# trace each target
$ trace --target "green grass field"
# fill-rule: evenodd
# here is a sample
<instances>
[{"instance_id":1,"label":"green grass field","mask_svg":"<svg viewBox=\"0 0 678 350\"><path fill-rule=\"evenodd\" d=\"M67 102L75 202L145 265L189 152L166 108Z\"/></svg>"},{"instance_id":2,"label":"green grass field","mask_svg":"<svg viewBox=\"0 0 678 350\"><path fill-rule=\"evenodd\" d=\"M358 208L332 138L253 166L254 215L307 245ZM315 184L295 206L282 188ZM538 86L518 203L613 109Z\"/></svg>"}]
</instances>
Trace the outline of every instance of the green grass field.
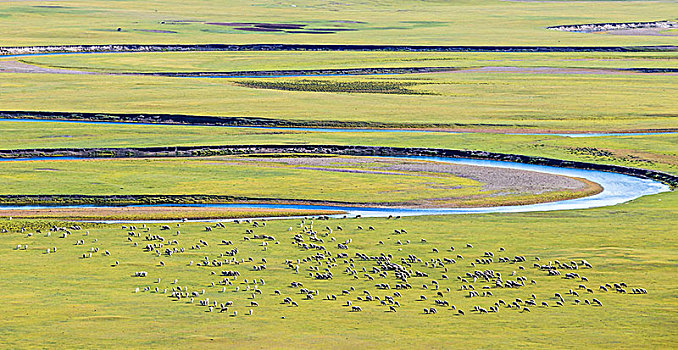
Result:
<instances>
[{"instance_id":1,"label":"green grass field","mask_svg":"<svg viewBox=\"0 0 678 350\"><path fill-rule=\"evenodd\" d=\"M151 2L125 1L70 1L57 3L12 1L0 2L0 31L5 34L0 42L1 46L22 45L117 43L310 43L405 44L510 45L620 45L675 44L675 38L658 36L649 39L639 36L570 33L547 30L547 26L587 23L674 20L677 16L673 2L637 1L587 1L505 2L496 0L476 1L440 1L414 2L401 0L388 2L358 1L329 2L317 0L285 1L230 1L227 7L219 1L185 2L170 0ZM275 32L257 32L235 29L249 26L212 25L207 23L235 23L306 24L305 29L354 29L330 34L318 34Z\"/></svg>"},{"instance_id":2,"label":"green grass field","mask_svg":"<svg viewBox=\"0 0 678 350\"><path fill-rule=\"evenodd\" d=\"M99 219L152 220L331 214L269 209L176 207L56 208L19 212L0 207L0 275L3 279L0 348L380 348L421 348L672 349L678 347L678 237L678 193L671 191L608 207L570 211L377 218L290 219L234 223L194 222L105 224L74 221ZM102 124L0 121L0 149L300 144L424 147L487 151L636 167L678 174L678 134L577 137L514 134L522 132L590 132L678 130L677 73L640 73L632 68L677 69L677 52L542 52L496 53L251 51L247 52L171 52L0 57L0 111L35 111L261 117L318 125L337 123L446 129L465 132L330 132L178 125ZM0 0L0 46L107 44L289 44L615 46L676 45L676 29L640 31L623 34L550 31L548 26L596 23L678 20L676 1L322 1L318 0L192 1L71 0L49 1ZM329 156L334 164L312 162L298 155L291 157L215 157L60 160L0 162L0 195L121 195L107 204L135 195L163 196L204 194L403 206L517 204L571 198L574 190L521 191L492 188L513 179L505 172L486 182L456 174L383 159ZM178 78L132 75L128 73L348 69L349 68L451 67L453 71L415 74L257 78ZM549 276L533 264L558 265L562 276ZM383 262L387 260L406 269L407 281ZM59 74L48 69L81 70L98 74ZM472 280L473 273L490 270L493 278ZM529 186L534 178L524 174L514 182ZM504 283L523 279L526 285L509 288ZM627 293L619 293L613 284L624 283Z\"/></svg>"},{"instance_id":3,"label":"green grass field","mask_svg":"<svg viewBox=\"0 0 678 350\"><path fill-rule=\"evenodd\" d=\"M396 261L413 253L425 262L433 258L456 258L457 264L447 264L449 279L442 279L443 270L414 262L411 269L429 273L429 278L411 278L412 289L402 290L396 314L376 302L359 301L364 289L381 298L397 290L376 290L375 283L396 283L392 270L385 279L370 271L377 262L355 259L355 269L367 268L376 280L368 281L361 271L357 280L343 272L349 265L337 258L333 280L316 280L308 276L310 267L318 263L300 263L299 275L285 264L286 258L295 261L317 254L292 245L292 236L300 232L299 220L270 222L263 228L227 223L226 228L205 232L203 224L186 224L168 231L159 231L159 225L150 225L150 232L180 242L170 247L185 247L187 252L161 257L143 251L146 236L139 224L135 247L121 226L86 228L62 239L60 232L34 234L11 232L0 237L5 307L0 326L3 342L7 347L84 347L135 347L196 346L213 348L236 347L398 347L489 347L540 346L552 348L589 347L633 347L671 348L675 343L676 310L676 238L670 227L676 226L676 193L646 197L614 208L544 213L403 218L398 220L358 219L315 221L314 227L335 255L344 251L335 248L337 242L353 239L346 253L353 257L358 252L370 255L393 254ZM492 288L493 297L467 298L456 276L474 270L490 268L502 273L509 280L512 271L538 283L517 289ZM537 255L545 265L550 261L588 260L594 269L579 269L579 274L588 277L589 283L548 276L531 268ZM501 307L499 313L479 314L471 311L474 304L486 308L498 300L530 299L535 293L538 304L545 300L550 307L532 307L529 313ZM525 255L527 262L523 264L494 263L473 268L468 264L487 250L501 256ZM211 261L237 246L237 260L251 258L255 261L214 267L189 266L190 261L199 262L207 255ZM630 288L646 288L649 294L637 295L598 291L599 284L625 282ZM190 304L188 298L176 301L168 296L177 285L192 291L206 290ZM234 301L227 313L212 312L195 304L206 298L219 303ZM246 229L253 229L255 234L273 235L280 244L270 241L265 252L260 240L243 241ZM219 273L223 270L239 271L242 275L222 292ZM305 288L320 291L315 300L305 300L298 288L289 287L292 281L302 282ZM466 312L466 316L455 316L455 311L435 305L433 299L444 299ZM260 306L250 308L252 281L263 279L267 282L256 286L263 292L254 299ZM599 298L604 307L585 306L583 299ZM575 306L569 288L580 292L582 305ZM348 312L346 299L363 308L363 312ZM556 307L554 293L561 293L566 301L564 307ZM262 258L267 258L266 271L252 271ZM189 248L201 239L210 244L197 251ZM281 303L286 296L299 303L298 309ZM444 297L436 296L432 280L438 280ZM577 288L580 282L595 290L593 295ZM438 315L425 315L423 308L437 307ZM96 246L100 250L90 258L80 258ZM338 295L338 301L322 301L328 293ZM375 226L375 231L357 231L356 226ZM137 271L148 271L147 278L131 277ZM324 236L326 224L336 229L330 236ZM553 340L568 333L568 344ZM407 229L407 234L393 235L393 229ZM342 289L356 288L350 295L341 296ZM27 250L12 250L18 244L30 246ZM58 247L57 253L45 254L46 248ZM396 240L410 240L411 244L397 245ZM221 240L233 240L233 245L220 245ZM478 292L485 283L474 283ZM428 297L428 301L418 301L421 294ZM84 245L73 245L82 238ZM105 334L93 330L106 328ZM310 235L302 234L307 243ZM470 242L475 248L464 248Z\"/></svg>"},{"instance_id":4,"label":"green grass field","mask_svg":"<svg viewBox=\"0 0 678 350\"><path fill-rule=\"evenodd\" d=\"M582 52L544 53L486 53L386 52L324 52L320 51L298 52L178 52L132 53L39 56L18 58L22 62L47 67L112 73L125 72L131 73L140 72L247 71L297 69L400 67L443 67L466 68L491 66L504 67L603 68L675 68L678 57L675 52L591 53ZM17 58L5 58L0 60L16 60Z\"/></svg>"},{"instance_id":5,"label":"green grass field","mask_svg":"<svg viewBox=\"0 0 678 350\"><path fill-rule=\"evenodd\" d=\"M667 94L673 86L676 75L637 73L617 70L637 68L676 68L676 52L604 53L461 53L368 52L182 52L39 56L18 58L21 62L47 68L60 68L105 73L198 72L358 68L449 67L460 70L444 73L331 77L294 77L255 79L170 78L139 76L32 74L6 73L0 84L5 97L3 110L44 110L70 112L147 113L168 113L246 117L260 117L301 121L375 122L424 126L434 124L460 128L579 130L626 130L675 128L677 104ZM509 71L491 71L503 68ZM584 34L599 37L605 35Z\"/></svg>"},{"instance_id":6,"label":"green grass field","mask_svg":"<svg viewBox=\"0 0 678 350\"><path fill-rule=\"evenodd\" d=\"M28 195L224 195L240 197L329 202L347 202L355 205L446 206L458 207L508 205L552 201L585 196L598 191L599 187L578 182L551 186L545 183L533 188L520 186L520 179L525 179L529 173L501 172L489 177L494 183L483 182L475 178L472 172L462 171L457 176L433 162L380 159L365 157L337 157L309 163L309 160L292 160L251 157L201 157L186 159L119 159L30 161L1 163L0 181L3 185L0 195L22 194ZM535 181L559 181L554 177Z\"/></svg>"},{"instance_id":7,"label":"green grass field","mask_svg":"<svg viewBox=\"0 0 678 350\"><path fill-rule=\"evenodd\" d=\"M437 73L435 74L368 77L315 78L320 81L334 81L348 83L370 81L413 81L422 83L407 88L434 93L434 95L362 94L255 89L237 86L231 79L212 79L36 74L7 74L0 84L3 94L3 110L44 110L70 112L121 113L166 113L273 118L295 120L365 121L422 124L439 123L457 127L522 128L568 130L622 130L676 128L676 102L667 95L676 81L674 76L620 75L529 75L518 73ZM293 82L304 78L275 79ZM523 84L528 77L530 85Z\"/></svg>"},{"instance_id":8,"label":"green grass field","mask_svg":"<svg viewBox=\"0 0 678 350\"><path fill-rule=\"evenodd\" d=\"M387 132L353 133L314 132L194 126L113 124L107 125L49 122L32 123L27 122L2 121L0 125L0 149L49 148L135 147L252 144L325 144L410 147L436 147L487 151L549 157L562 159L614 164L653 169L678 173L678 134L634 136L586 137L578 138L544 135L511 135L480 133L391 133ZM17 134L22 136L20 141L12 137ZM599 154L595 150L610 152Z\"/></svg>"},{"instance_id":9,"label":"green grass field","mask_svg":"<svg viewBox=\"0 0 678 350\"><path fill-rule=\"evenodd\" d=\"M0 211L0 215L5 217L11 216L13 220L21 222L30 219L32 224L37 219L41 219L43 223L55 220L84 221L120 221L124 220L131 221L156 220L199 220L255 218L268 217L292 217L345 214L345 211L315 210L267 209L243 208L218 208L192 207L132 207L123 206L119 207L89 208L53 208L46 210L37 209L33 210L23 210L19 211L13 210Z\"/></svg>"}]
</instances>

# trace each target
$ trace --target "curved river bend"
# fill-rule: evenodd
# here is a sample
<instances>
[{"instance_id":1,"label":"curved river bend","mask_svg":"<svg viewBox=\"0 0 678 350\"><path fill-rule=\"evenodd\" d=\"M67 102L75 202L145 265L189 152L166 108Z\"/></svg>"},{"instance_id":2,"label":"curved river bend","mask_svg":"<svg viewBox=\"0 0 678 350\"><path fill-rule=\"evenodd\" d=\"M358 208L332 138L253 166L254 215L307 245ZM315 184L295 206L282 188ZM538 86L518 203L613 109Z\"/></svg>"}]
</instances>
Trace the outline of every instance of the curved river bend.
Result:
<instances>
[{"instance_id":1,"label":"curved river bend","mask_svg":"<svg viewBox=\"0 0 678 350\"><path fill-rule=\"evenodd\" d=\"M174 206L190 206L232 208L263 208L286 209L341 210L352 216L359 215L366 217L409 216L464 214L507 213L582 209L616 205L644 196L661 193L671 190L668 185L655 181L616 173L591 170L577 169L489 160L416 156L409 157L383 157L394 159L414 159L455 164L472 165L501 168L526 170L566 176L583 178L601 185L604 189L601 193L588 197L552 202L528 205L472 208L404 208L382 207L361 207L318 205L247 204L232 204L158 205L134 205L131 207ZM26 161L72 159L85 159L83 158L57 157L59 158L41 158L7 159L1 161ZM42 209L55 208L55 206L2 206L0 209ZM102 221L109 223L138 222L163 222L168 220L158 221L151 220L133 221L116 220L114 221ZM65 208L74 208L95 207L90 205L76 205L72 206L61 206ZM210 220L213 221L231 221L235 219ZM330 217L343 217L343 214ZM277 219L275 218L258 218L262 219ZM211 221L209 220L194 220L198 221Z\"/></svg>"},{"instance_id":2,"label":"curved river bend","mask_svg":"<svg viewBox=\"0 0 678 350\"><path fill-rule=\"evenodd\" d=\"M476 165L527 170L583 178L601 185L604 189L601 193L589 197L530 205L474 208L398 208L307 205L251 204L223 204L193 205L198 206L234 208L262 208L340 210L345 211L349 215L360 215L366 217L433 215L526 212L581 209L608 206L623 203L644 196L669 191L669 186L659 182L616 173L528 164L474 159L431 157L389 157L393 158L410 158L456 164ZM413 130L349 129L298 128L264 127L270 129L324 132L426 132ZM1 58L47 55L99 53L119 53L113 46L106 51L103 47L93 51L83 49L79 52L39 52L0 56ZM417 47L418 50L451 51L502 51L510 48L468 47ZM325 50L395 50L397 47L343 47L328 45L321 48ZM633 134L606 133L594 134L544 134L537 133L528 135L546 135L572 137L628 136ZM200 50L232 51L230 50L258 49L247 45L229 47L216 45L207 45ZM556 48L560 51L628 51L630 48ZM304 45L264 45L266 51L274 50L307 49ZM54 206L15 206L9 207L5 206L0 209L54 208ZM523 47L519 50L531 52L538 52L547 48ZM40 160L45 158L28 158L24 159L7 159L2 161L17 161ZM180 51L191 49L178 44L175 49ZM635 134L638 135L666 134L664 132ZM172 48L162 46L158 50L165 51ZM87 206L63 206L68 208L89 207ZM640 50L642 48L634 48L630 51ZM69 159L62 157L49 159ZM124 49L120 51L137 51ZM55 120L40 120L47 122ZM669 50L676 50L672 46Z\"/></svg>"}]
</instances>

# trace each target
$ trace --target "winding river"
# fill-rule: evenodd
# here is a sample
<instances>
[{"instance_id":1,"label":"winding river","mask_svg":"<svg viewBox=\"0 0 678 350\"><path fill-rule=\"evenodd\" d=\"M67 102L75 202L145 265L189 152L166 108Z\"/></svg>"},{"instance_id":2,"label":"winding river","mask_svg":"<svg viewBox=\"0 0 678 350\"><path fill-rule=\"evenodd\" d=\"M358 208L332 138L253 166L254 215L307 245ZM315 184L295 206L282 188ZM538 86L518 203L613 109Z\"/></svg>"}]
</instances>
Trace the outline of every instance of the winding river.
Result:
<instances>
[{"instance_id":1,"label":"winding river","mask_svg":"<svg viewBox=\"0 0 678 350\"><path fill-rule=\"evenodd\" d=\"M659 182L616 173L591 170L564 168L549 166L475 159L413 156L411 157L383 157L393 159L414 159L455 164L459 164L534 171L565 176L580 177L599 184L603 187L603 191L598 194L588 197L545 203L528 205L474 208L404 208L382 207L361 207L318 205L245 204L218 204L174 205L175 206L190 206L232 208L310 209L315 210L340 210L351 216L360 215L364 217L410 216L431 215L470 214L507 213L565 210L593 208L620 204L640 197L670 191L669 186ZM0 209L42 209L55 208L55 206L2 206ZM46 158L24 158L26 159L4 159L3 162L35 161L46 160ZM158 221L151 220L133 221L102 221L109 223L136 222L163 222L168 220ZM72 206L63 206L63 208L74 208L95 207L90 205L76 205ZM165 204L159 205L135 205L132 207L169 206ZM80 158L58 157L60 158L47 158L52 160L63 159L84 159ZM221 219L216 221L231 221L234 219ZM343 214L330 217L343 217ZM277 219L271 217L258 219Z\"/></svg>"},{"instance_id":2,"label":"winding river","mask_svg":"<svg viewBox=\"0 0 678 350\"><path fill-rule=\"evenodd\" d=\"M604 190L600 193L589 197L529 205L474 208L414 208L358 207L318 205L244 204L207 204L194 206L231 208L265 208L288 209L337 210L346 211L345 215L371 217L465 214L507 213L583 209L617 205L643 196L661 193L671 190L668 185L656 181L610 172L555 167L550 166L476 159L412 156L414 157L387 157L394 159L415 159L447 163L527 170L581 178L600 184ZM586 52L643 51L648 48L552 48L530 47L515 48L489 47L397 47L345 46L327 45L323 46L293 45L233 45L229 46L209 45L188 46L178 45L124 48L119 51L102 46L82 47L80 52L48 52L52 49L47 46L43 52L3 55L0 58L52 55L66 55L96 53L137 52L151 48L158 51L227 51L254 50L270 51L289 50L312 50L335 51L353 50L360 51L393 51L404 50L458 52L511 52L517 50L521 52ZM223 126L223 127L288 131L329 132L361 132L432 133L445 131L380 129L320 128L298 127L241 126ZM642 132L638 133L520 133L516 135L535 135L569 137L595 137L674 134L677 132ZM27 119L1 119L8 121L80 123L87 124L124 124L116 122ZM55 206L4 206L0 209L47 209ZM1 159L5 162L50 160L75 158L49 158ZM107 222L152 222L148 221L104 221ZM92 206L62 206L66 208L93 207ZM661 48L671 52L675 47ZM233 219L214 220L217 221L232 221ZM142 123L123 123L127 124L144 124ZM158 206L168 206L166 203Z\"/></svg>"}]
</instances>

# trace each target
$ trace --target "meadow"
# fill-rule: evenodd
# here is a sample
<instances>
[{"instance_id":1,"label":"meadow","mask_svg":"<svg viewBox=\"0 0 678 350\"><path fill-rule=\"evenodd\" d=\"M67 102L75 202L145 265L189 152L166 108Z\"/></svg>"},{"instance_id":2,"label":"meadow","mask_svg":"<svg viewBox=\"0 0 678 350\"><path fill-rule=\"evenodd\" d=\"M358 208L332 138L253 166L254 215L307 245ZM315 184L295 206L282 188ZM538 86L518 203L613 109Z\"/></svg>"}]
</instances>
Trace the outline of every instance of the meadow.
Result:
<instances>
[{"instance_id":1,"label":"meadow","mask_svg":"<svg viewBox=\"0 0 678 350\"><path fill-rule=\"evenodd\" d=\"M326 92L284 91L242 87L229 79L45 74L6 74L0 83L3 94L3 110L10 110L113 113L165 113L268 118L307 121L381 122L393 125L412 125L423 127L434 124L455 128L482 128L570 130L642 130L675 128L676 101L667 97L676 77L663 75L592 75L499 73L475 72L459 74L400 75L396 77L322 77L313 80L347 83L374 82L417 82L410 89L431 94L422 95L382 94L361 94ZM306 77L273 80L295 82ZM523 84L529 77L530 85Z\"/></svg>"},{"instance_id":2,"label":"meadow","mask_svg":"<svg viewBox=\"0 0 678 350\"><path fill-rule=\"evenodd\" d=\"M623 52L601 53L590 52L528 53L521 52L505 53L486 53L478 52L456 53L422 52L366 52L344 51L334 52L312 51L286 52L175 52L63 55L0 58L0 60L15 60L44 67L111 73L164 72L255 71L264 70L349 68L398 67L430 67L472 68L489 66L502 67L542 67L565 68L674 68L678 56L673 52Z\"/></svg>"},{"instance_id":3,"label":"meadow","mask_svg":"<svg viewBox=\"0 0 678 350\"><path fill-rule=\"evenodd\" d=\"M338 157L310 159L259 157L254 156L240 157L201 157L185 159L180 158L45 160L0 163L2 170L0 176L3 186L0 195L115 195L170 196L174 195L195 196L203 195L244 197L266 202L274 200L308 201L357 205L440 206L469 207L537 203L586 196L600 191L600 186L565 177L536 175L529 172L483 169L481 175L475 167L451 167L425 161L371 158L367 157ZM205 200L195 199L199 203Z\"/></svg>"},{"instance_id":4,"label":"meadow","mask_svg":"<svg viewBox=\"0 0 678 350\"><path fill-rule=\"evenodd\" d=\"M448 167L427 161L331 155L279 154L232 156L197 153L180 159L167 152L160 158L59 159L0 161L0 271L2 278L1 348L459 348L644 348L669 349L678 347L678 237L678 197L675 190L642 197L619 205L579 210L433 216L347 217L345 212L275 208L277 204L304 203L386 207L497 206L556 201L598 193L600 185L560 176L495 168ZM0 150L246 145L348 145L440 148L494 152L651 169L678 175L678 126L676 29L609 30L593 33L558 31L546 27L596 23L677 21L676 1L359 1L281 0L186 1L78 0L42 1L0 0L0 46L115 44L284 44L438 45L580 47L572 52L425 52L313 51L153 52L0 56L0 112L29 111L97 113L94 119L115 120L115 113L131 113L148 122L156 114L229 117L269 118L266 124L405 129L413 132L355 130L344 132L275 128L0 120ZM164 77L157 73L218 73L239 72L240 78ZM669 133L568 137L552 133L669 131ZM185 206L185 203L272 203L272 208ZM612 52L582 52L584 46L610 48ZM373 74L327 75L340 69ZM432 68L418 74L406 68ZM262 70L272 77L253 77Z\"/></svg>"},{"instance_id":5,"label":"meadow","mask_svg":"<svg viewBox=\"0 0 678 350\"><path fill-rule=\"evenodd\" d=\"M227 7L218 1L190 2L171 0L159 2L65 0L57 4L16 1L0 2L0 32L5 34L0 40L1 46L16 46L58 44L132 43L137 44L170 43L320 43L388 44L529 45L543 44L595 46L602 45L676 45L673 36L655 36L650 39L642 36L572 33L547 30L546 27L567 24L675 20L675 5L670 2L642 1L593 1L506 2L497 0L475 1L428 1L423 3L401 0L385 2L371 1L353 1L331 2L316 0L284 1L231 1ZM292 25L302 29L285 30Z\"/></svg>"},{"instance_id":6,"label":"meadow","mask_svg":"<svg viewBox=\"0 0 678 350\"><path fill-rule=\"evenodd\" d=\"M549 157L561 159L613 164L654 169L678 174L678 134L638 135L595 137L567 137L552 135L529 135L474 132L458 133L428 132L415 133L373 132L319 132L256 128L240 128L170 125L98 124L52 122L21 122L6 120L0 122L0 149L49 148L141 147L258 144L324 144L409 147L434 147L475 150ZM17 134L22 136L19 141L12 137Z\"/></svg>"},{"instance_id":7,"label":"meadow","mask_svg":"<svg viewBox=\"0 0 678 350\"><path fill-rule=\"evenodd\" d=\"M64 74L24 74L10 70L0 82L5 98L2 110L113 113L158 113L271 118L283 121L312 122L379 123L395 127L425 127L496 130L506 129L604 131L623 131L657 129L675 129L675 111L678 106L666 93L672 89L676 73L642 73L642 69L675 69L676 52L618 52L602 53L580 52L544 53L326 52L186 52L62 55L0 58L0 63L17 61L37 67L103 73L99 75ZM408 67L449 67L452 71L413 74L275 77L255 79L243 78L200 78L124 75L141 73L242 72L293 70L306 70L308 75L322 69L404 68Z\"/></svg>"},{"instance_id":8,"label":"meadow","mask_svg":"<svg viewBox=\"0 0 678 350\"><path fill-rule=\"evenodd\" d=\"M0 236L5 308L0 324L3 343L10 347L134 347L197 346L209 348L238 347L409 347L489 347L542 346L551 348L592 347L633 348L637 347L666 348L674 346L677 304L675 298L676 236L670 228L676 225L676 193L665 193L611 208L543 213L475 215L389 219L350 219L314 220L314 229L336 259L332 280L317 280L308 275L316 261L298 262L317 253L294 244L292 237L300 233L308 243L311 235L303 233L300 220L268 221L266 226L228 223L209 232L204 228L215 224L185 223L162 232L159 224L148 225L148 234L139 223L137 229L121 229L120 225L81 228L60 239L64 231L53 232L13 231ZM410 279L412 290L376 290L377 283L400 283L391 272L384 279L371 271L379 263L357 259L356 252L370 255L393 254L395 262L412 254L423 260L411 267L430 276ZM513 271L538 283L519 288L492 288L493 297L468 297L456 276L475 269L500 271L508 281ZM551 276L532 267L533 263L565 262L587 260L594 268L581 268L577 273L588 278L588 283ZM527 312L501 306L498 313L480 314L471 310L475 304L487 308L500 298L510 303L516 298L529 299L535 294L538 305ZM163 236L179 244L166 246L187 249L170 257L143 251L143 247L160 241L145 241L147 234ZM366 267L375 280L370 282L361 271L357 279L343 271L348 267L335 244L351 239L347 253L354 260L356 271ZM246 262L218 267L195 266L205 258L229 261L219 255L236 247L239 251L235 258ZM359 301L366 296L363 289L380 298L400 292L398 312L391 312L377 301ZM599 285L624 282L630 288L645 288L649 294L623 294L600 291ZM169 297L176 286L199 292L194 302ZM219 303L234 302L224 314L196 304L206 298ZM457 264L446 263L449 279L443 279L443 268L424 264L432 259L455 258ZM487 251L495 252L495 264L472 266L468 265ZM221 270L238 271L242 275L226 286L212 283L222 281ZM295 281L319 293L312 301L290 284ZM497 263L496 257L525 255L526 263ZM436 305L433 299L444 299L465 313ZM252 236L262 234L276 237L266 246ZM591 297L602 301L603 307L584 305ZM285 263L286 258L301 266L298 274ZM362 307L363 312L351 312L346 300ZM563 307L557 307L555 293L559 293L566 299ZM265 257L267 270L254 271L252 266L261 264ZM300 307L281 303L286 296L292 298ZM138 271L148 271L147 278L131 277ZM592 294L578 288L580 282L594 290ZM201 240L209 244L198 249L189 249ZM96 247L100 249L89 258L80 257ZM423 309L437 308L438 314L424 314ZM338 301L323 300L329 294L337 295ZM341 295L341 290L355 288L350 295ZM29 245L27 250L12 250L18 245ZM581 297L566 294L570 288L578 292ZM441 289L436 291L430 281L437 280ZM395 230L407 229L407 234L394 235ZM263 292L251 300L255 287ZM128 231L139 233L141 237L129 237ZM481 293L483 284L480 280L475 287ZM233 245L221 245L221 240L232 241ZM325 226L335 229L328 237ZM57 253L44 253L57 246ZM83 239L84 245L73 245ZM255 300L260 306L249 306ZM0 225L13 225L15 220Z\"/></svg>"},{"instance_id":9,"label":"meadow","mask_svg":"<svg viewBox=\"0 0 678 350\"><path fill-rule=\"evenodd\" d=\"M57 207L49 209L0 210L0 217L11 217L15 221L19 220L34 219L42 220L41 222L49 222L55 220L85 221L89 222L98 221L123 221L166 220L203 220L278 217L314 216L327 215L337 215L345 213L341 211L317 210L274 209L252 208L219 208L197 207L140 207L118 206L119 207L79 208L61 208ZM43 227L49 229L51 225Z\"/></svg>"}]
</instances>

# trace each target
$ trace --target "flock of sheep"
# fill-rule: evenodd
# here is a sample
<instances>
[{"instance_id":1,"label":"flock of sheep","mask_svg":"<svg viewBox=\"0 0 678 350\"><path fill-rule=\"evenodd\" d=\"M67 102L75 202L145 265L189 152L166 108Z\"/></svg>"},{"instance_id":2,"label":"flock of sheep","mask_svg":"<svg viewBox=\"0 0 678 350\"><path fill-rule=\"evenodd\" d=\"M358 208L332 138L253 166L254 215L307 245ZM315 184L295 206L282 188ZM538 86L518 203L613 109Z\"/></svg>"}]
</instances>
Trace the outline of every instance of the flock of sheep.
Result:
<instances>
[{"instance_id":1,"label":"flock of sheep","mask_svg":"<svg viewBox=\"0 0 678 350\"><path fill-rule=\"evenodd\" d=\"M129 276L137 281L133 293L154 293L165 296L179 305L186 304L198 306L205 312L224 313L233 317L240 315L253 315L258 307L279 311L282 318L286 312L303 312L308 303L323 303L324 308L356 313L363 311L397 313L403 310L421 310L421 314L432 316L447 314L458 316L507 312L527 313L581 305L602 308L605 294L648 294L645 288L629 286L622 281L610 281L595 285L586 275L595 267L585 260L552 261L508 252L503 246L494 250L480 249L467 242L457 245L435 246L413 230L400 228L382 233L374 226L364 228L345 219L340 225L317 224L328 220L320 217L303 219L284 232L271 233L265 221L235 220L227 225L223 223L210 224L197 231L195 226L182 233L181 224L159 225L122 226L124 246L153 259L155 265L147 268L152 272L129 270ZM21 230L27 241L40 236L60 240L65 244L80 246L91 245L79 257L82 263L101 256L116 259L112 247L99 247L98 239L92 237L78 225L67 227L53 227L47 232ZM167 283L160 276L168 276L169 262L174 266L182 265L207 278L204 284L184 285L172 276ZM546 293L539 283L557 281L559 287ZM41 250L45 255L61 253L62 249L51 245ZM268 283L269 278L280 282L280 273L288 280L287 285ZM15 251L30 251L28 242L14 246ZM119 270L125 268L125 261L116 260L110 266Z\"/></svg>"}]
</instances>

